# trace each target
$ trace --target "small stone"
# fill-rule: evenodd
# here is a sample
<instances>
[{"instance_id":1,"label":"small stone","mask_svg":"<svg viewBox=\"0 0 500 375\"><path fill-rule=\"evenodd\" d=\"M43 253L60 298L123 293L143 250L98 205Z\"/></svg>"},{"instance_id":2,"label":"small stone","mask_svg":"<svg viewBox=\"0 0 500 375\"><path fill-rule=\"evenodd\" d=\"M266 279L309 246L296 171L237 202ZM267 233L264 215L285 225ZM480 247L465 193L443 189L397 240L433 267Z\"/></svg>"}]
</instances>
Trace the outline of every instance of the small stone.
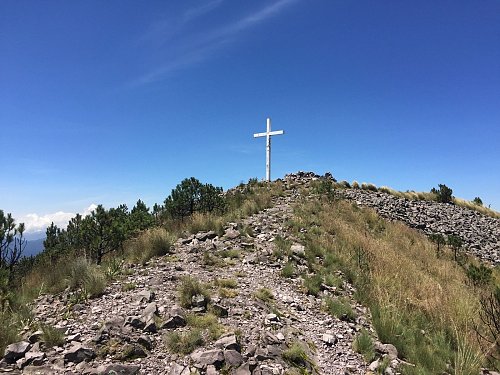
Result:
<instances>
[{"instance_id":1,"label":"small stone","mask_svg":"<svg viewBox=\"0 0 500 375\"><path fill-rule=\"evenodd\" d=\"M374 361L369 365L368 370L374 372L378 369L379 365L379 361L378 359Z\"/></svg>"},{"instance_id":2,"label":"small stone","mask_svg":"<svg viewBox=\"0 0 500 375\"><path fill-rule=\"evenodd\" d=\"M322 341L327 344L330 345L334 345L338 341L336 337L330 334L326 334L326 333L322 335Z\"/></svg>"}]
</instances>

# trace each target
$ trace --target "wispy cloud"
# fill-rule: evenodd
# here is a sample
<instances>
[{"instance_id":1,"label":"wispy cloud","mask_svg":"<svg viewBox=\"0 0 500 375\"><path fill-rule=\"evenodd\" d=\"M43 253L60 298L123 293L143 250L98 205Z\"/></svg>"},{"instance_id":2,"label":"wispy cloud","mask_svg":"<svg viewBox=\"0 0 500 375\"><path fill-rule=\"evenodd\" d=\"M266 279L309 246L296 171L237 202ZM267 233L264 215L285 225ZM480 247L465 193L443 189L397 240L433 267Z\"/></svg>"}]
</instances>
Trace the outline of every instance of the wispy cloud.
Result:
<instances>
[{"instance_id":1,"label":"wispy cloud","mask_svg":"<svg viewBox=\"0 0 500 375\"><path fill-rule=\"evenodd\" d=\"M185 68L204 61L213 55L215 51L219 50L222 46L234 41L238 35L251 28L279 14L286 8L299 0L279 0L242 17L236 21L230 22L224 25L195 34L182 35L168 48L172 51L171 58L167 58L166 62L137 78L130 83L130 86L138 86L150 83L164 79L170 74L177 70ZM222 0L215 0L203 6L186 11L184 15L183 22L177 25L175 33L171 32L173 28L170 22L170 33L165 32L166 26L162 30L157 26L147 32L151 36L156 28L156 35L162 34L163 41L170 40L173 36L173 34L180 35L183 29L183 25L189 21L213 10L222 4Z\"/></svg>"},{"instance_id":2,"label":"wispy cloud","mask_svg":"<svg viewBox=\"0 0 500 375\"><path fill-rule=\"evenodd\" d=\"M183 18L184 22L188 22L193 20L206 14L212 11L218 7L222 4L223 0L214 0L207 3L197 7L188 9L184 14Z\"/></svg>"},{"instance_id":3,"label":"wispy cloud","mask_svg":"<svg viewBox=\"0 0 500 375\"><path fill-rule=\"evenodd\" d=\"M61 228L65 228L71 219L76 216L76 213L72 213L68 212L59 211L57 212L43 215L39 215L35 213L31 213L26 215L17 221L25 223L26 233L30 233L45 232L46 228L53 223ZM98 205L92 204L83 210L82 216L86 216L90 214Z\"/></svg>"}]
</instances>

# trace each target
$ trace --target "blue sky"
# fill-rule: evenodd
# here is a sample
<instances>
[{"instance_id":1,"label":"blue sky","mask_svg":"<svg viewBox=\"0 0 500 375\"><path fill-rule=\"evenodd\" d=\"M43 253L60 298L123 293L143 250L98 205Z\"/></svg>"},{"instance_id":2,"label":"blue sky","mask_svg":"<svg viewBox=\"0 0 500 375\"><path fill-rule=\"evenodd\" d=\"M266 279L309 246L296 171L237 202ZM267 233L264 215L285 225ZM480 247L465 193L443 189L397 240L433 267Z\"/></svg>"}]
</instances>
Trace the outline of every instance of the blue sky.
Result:
<instances>
[{"instance_id":1,"label":"blue sky","mask_svg":"<svg viewBox=\"0 0 500 375\"><path fill-rule=\"evenodd\" d=\"M339 179L364 181L404 190L427 191L441 182L452 188L455 195L469 200L477 196L499 211L500 205L500 2L496 0L472 1L390 1L278 0L260 1L226 0L148 1L4 1L0 1L0 161L4 169L0 183L0 209L10 212L32 230L43 228L52 220L61 222L99 202L110 208L124 202L131 208L140 197L148 204L161 203L177 183L189 176L227 188L253 177L265 177L265 139L253 139L253 133L265 131L266 117L272 117L274 130L285 129L285 135L273 138L272 176L276 178L297 170L330 171Z\"/></svg>"}]
</instances>

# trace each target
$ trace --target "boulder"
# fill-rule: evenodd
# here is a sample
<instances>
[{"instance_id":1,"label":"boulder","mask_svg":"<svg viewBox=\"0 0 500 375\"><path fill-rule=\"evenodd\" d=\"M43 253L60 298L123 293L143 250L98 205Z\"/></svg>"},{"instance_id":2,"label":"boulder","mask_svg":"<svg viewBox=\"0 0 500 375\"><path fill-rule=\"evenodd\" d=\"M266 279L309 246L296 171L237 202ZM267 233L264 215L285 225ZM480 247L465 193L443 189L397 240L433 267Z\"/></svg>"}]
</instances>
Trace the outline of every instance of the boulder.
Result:
<instances>
[{"instance_id":1,"label":"boulder","mask_svg":"<svg viewBox=\"0 0 500 375\"><path fill-rule=\"evenodd\" d=\"M225 359L223 351L219 349L210 350L204 351L203 350L197 351L191 354L191 359L193 360L195 367L199 368L203 368L209 365L214 365L218 367L222 365Z\"/></svg>"},{"instance_id":2,"label":"boulder","mask_svg":"<svg viewBox=\"0 0 500 375\"><path fill-rule=\"evenodd\" d=\"M4 353L4 358L5 362L10 363L14 363L19 359L23 357L24 357L25 353L31 348L31 346L30 342L26 341L22 341L20 342L14 343L7 346Z\"/></svg>"},{"instance_id":3,"label":"boulder","mask_svg":"<svg viewBox=\"0 0 500 375\"><path fill-rule=\"evenodd\" d=\"M227 350L231 350L240 351L240 346L234 333L229 333L220 337L214 344L215 347Z\"/></svg>"}]
</instances>

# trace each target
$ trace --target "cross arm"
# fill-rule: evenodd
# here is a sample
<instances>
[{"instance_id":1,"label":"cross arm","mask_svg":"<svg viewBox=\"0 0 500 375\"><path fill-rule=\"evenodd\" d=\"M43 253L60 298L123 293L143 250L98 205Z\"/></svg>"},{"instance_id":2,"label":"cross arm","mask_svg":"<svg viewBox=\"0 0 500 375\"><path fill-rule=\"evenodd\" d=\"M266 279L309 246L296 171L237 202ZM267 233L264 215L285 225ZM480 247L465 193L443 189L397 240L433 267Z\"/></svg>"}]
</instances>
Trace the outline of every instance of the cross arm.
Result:
<instances>
[{"instance_id":1,"label":"cross arm","mask_svg":"<svg viewBox=\"0 0 500 375\"><path fill-rule=\"evenodd\" d=\"M280 135L284 134L284 131L282 130L278 130L280 131L275 131L267 133L256 133L254 134L254 138L259 137L264 137L268 135L271 136L276 135Z\"/></svg>"}]
</instances>

